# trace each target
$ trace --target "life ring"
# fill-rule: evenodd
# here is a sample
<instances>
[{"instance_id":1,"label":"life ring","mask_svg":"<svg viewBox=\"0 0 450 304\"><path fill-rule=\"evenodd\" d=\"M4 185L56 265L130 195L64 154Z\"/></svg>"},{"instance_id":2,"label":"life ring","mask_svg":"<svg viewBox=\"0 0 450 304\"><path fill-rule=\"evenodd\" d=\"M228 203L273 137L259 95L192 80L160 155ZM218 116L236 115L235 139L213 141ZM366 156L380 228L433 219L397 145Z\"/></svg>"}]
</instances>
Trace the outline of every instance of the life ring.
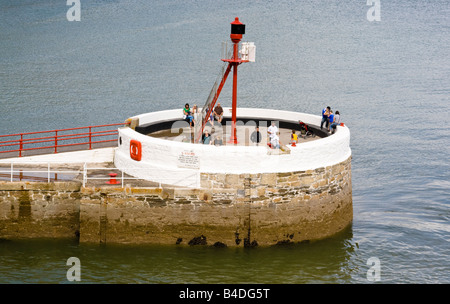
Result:
<instances>
[{"instance_id":1,"label":"life ring","mask_svg":"<svg viewBox=\"0 0 450 304\"><path fill-rule=\"evenodd\" d=\"M140 142L136 140L131 140L130 143L130 156L133 160L140 161L142 157L142 147L141 142Z\"/></svg>"}]
</instances>

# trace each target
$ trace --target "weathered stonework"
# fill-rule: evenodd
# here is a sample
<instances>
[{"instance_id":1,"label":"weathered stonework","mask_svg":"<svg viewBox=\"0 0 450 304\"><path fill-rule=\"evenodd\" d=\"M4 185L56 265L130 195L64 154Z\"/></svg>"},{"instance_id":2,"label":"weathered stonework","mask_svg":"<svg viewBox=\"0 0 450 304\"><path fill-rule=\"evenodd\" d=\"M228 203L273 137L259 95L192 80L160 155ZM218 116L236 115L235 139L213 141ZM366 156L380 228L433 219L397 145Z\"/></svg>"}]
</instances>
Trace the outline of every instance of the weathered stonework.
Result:
<instances>
[{"instance_id":1,"label":"weathered stonework","mask_svg":"<svg viewBox=\"0 0 450 304\"><path fill-rule=\"evenodd\" d=\"M42 237L65 238L78 238L80 242L89 243L181 244L188 245L203 244L219 246L262 246L322 239L339 232L352 222L351 156L345 161L333 166L304 171L280 173L236 174L201 174L201 188L146 188L105 186L83 188L79 182L53 183L0 182L0 238L33 238Z\"/></svg>"},{"instance_id":2,"label":"weathered stonework","mask_svg":"<svg viewBox=\"0 0 450 304\"><path fill-rule=\"evenodd\" d=\"M52 183L30 182L0 182L0 238L4 239L31 238L77 238L79 234L79 204L81 183L77 182L60 182Z\"/></svg>"}]
</instances>

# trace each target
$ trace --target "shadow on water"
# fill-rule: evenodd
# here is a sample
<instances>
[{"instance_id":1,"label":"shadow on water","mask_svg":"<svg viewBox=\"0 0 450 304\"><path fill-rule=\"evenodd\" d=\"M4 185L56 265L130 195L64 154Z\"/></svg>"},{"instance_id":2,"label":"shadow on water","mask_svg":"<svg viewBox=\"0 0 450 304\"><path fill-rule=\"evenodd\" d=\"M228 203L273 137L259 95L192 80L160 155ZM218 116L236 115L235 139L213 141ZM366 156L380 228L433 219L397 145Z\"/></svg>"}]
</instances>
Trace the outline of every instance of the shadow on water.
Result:
<instances>
[{"instance_id":1,"label":"shadow on water","mask_svg":"<svg viewBox=\"0 0 450 304\"><path fill-rule=\"evenodd\" d=\"M0 265L0 283L68 283L66 274L70 267L66 265L68 257L78 257L81 263L81 283L258 283L290 284L295 283L346 283L352 280L354 273L350 260L358 246L352 242L353 235L352 228L349 227L340 233L329 239L307 243L278 245L270 247L242 248L218 248L211 245L172 245L168 246L156 245L94 245L78 244L70 240L57 241L53 240L12 241L0 240L0 254L2 258Z\"/></svg>"}]
</instances>

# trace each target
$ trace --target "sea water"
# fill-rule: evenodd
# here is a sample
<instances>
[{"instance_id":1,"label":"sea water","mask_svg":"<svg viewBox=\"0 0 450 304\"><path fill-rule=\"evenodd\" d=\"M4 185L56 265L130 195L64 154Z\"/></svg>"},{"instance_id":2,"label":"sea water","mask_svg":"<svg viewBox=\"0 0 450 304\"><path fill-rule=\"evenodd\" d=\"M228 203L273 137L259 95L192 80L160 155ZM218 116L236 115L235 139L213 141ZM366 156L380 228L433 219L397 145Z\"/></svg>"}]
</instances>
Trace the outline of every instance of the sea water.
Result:
<instances>
[{"instance_id":1,"label":"sea water","mask_svg":"<svg viewBox=\"0 0 450 304\"><path fill-rule=\"evenodd\" d=\"M230 24L237 16L246 26L245 40L256 44L256 62L239 65L238 79L238 106L278 109L319 115L324 106L340 111L342 120L351 130L353 203L354 219L350 228L327 240L290 246L246 249L165 246L81 245L68 241L43 240L23 241L0 241L0 283L67 283L68 257L77 257L81 264L81 282L132 283L363 283L375 281L385 283L449 283L450 197L450 130L447 115L450 111L450 3L446 0L406 0L352 1L265 1L123 0L108 1L80 0L79 21L69 21L68 12L74 6L60 0L0 0L0 133L4 134L123 122L128 117L146 112L180 108L186 103L203 105L222 64L220 60L222 41L229 41ZM227 82L219 99L223 106L231 106L231 85Z\"/></svg>"}]
</instances>

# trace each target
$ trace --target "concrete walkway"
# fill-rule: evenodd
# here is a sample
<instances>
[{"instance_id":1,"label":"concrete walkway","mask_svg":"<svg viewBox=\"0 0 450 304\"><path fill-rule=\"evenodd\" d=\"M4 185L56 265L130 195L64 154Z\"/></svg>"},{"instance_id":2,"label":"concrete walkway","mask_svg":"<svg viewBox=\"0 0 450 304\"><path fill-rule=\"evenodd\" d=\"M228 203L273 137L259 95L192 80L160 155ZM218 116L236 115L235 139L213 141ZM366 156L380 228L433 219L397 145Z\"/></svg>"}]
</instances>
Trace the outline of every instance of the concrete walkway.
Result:
<instances>
[{"instance_id":1,"label":"concrete walkway","mask_svg":"<svg viewBox=\"0 0 450 304\"><path fill-rule=\"evenodd\" d=\"M104 148L88 150L81 151L67 152L30 156L18 157L12 158L0 159L0 164L3 163L47 163L75 164L90 163L96 163L113 162L114 156L114 147L110 147L108 148Z\"/></svg>"}]
</instances>

